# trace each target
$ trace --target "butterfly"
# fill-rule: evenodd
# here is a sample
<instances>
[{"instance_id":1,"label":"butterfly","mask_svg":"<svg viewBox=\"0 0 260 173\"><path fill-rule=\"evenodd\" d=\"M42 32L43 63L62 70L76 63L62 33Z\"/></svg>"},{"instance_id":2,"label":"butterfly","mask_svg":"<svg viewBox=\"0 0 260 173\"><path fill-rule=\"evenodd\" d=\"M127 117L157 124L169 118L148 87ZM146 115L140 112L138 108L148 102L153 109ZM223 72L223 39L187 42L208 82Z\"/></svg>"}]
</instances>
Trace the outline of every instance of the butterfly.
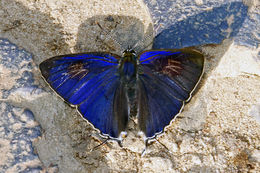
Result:
<instances>
[{"instance_id":1,"label":"butterfly","mask_svg":"<svg viewBox=\"0 0 260 173\"><path fill-rule=\"evenodd\" d=\"M144 139L146 143L154 138L163 132L165 127L169 125L174 118L179 114L185 104L191 97L192 93L200 80L203 73L204 57L201 53L191 48L175 49L168 50L164 49L142 51L138 56L134 50L128 48L123 53L122 57L113 53L103 52L94 52L56 56L42 62L39 67L43 77L53 90L65 100L69 104L75 107L85 120L92 124L95 128L99 130L101 135L111 139L116 140L121 143L122 139L127 134L126 130L130 117L130 109L132 104L136 104L139 130L144 135Z\"/></svg>"}]
</instances>

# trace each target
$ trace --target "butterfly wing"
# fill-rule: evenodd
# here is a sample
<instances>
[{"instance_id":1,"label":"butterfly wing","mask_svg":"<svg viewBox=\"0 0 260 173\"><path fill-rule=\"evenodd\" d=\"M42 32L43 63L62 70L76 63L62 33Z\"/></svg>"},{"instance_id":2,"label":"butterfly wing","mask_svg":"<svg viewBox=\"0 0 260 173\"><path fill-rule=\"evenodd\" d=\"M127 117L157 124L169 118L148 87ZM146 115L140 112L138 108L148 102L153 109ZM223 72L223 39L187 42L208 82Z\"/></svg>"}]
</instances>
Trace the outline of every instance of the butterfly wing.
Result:
<instances>
[{"instance_id":1,"label":"butterfly wing","mask_svg":"<svg viewBox=\"0 0 260 173\"><path fill-rule=\"evenodd\" d=\"M54 91L58 93L66 102L73 106L76 106L81 115L91 123L96 128L100 130L101 134L110 136L112 138L119 138L121 132L125 130L128 119L128 101L124 90L125 90L124 86L120 84L120 78L118 72L118 62L120 57L116 55L108 53L103 53L93 52L95 53L75 54L59 56L48 59L40 64L40 69L44 78Z\"/></svg>"},{"instance_id":2,"label":"butterfly wing","mask_svg":"<svg viewBox=\"0 0 260 173\"><path fill-rule=\"evenodd\" d=\"M163 131L166 126L170 124L171 120L181 111L185 101L189 100L192 92L200 79L203 72L204 58L202 54L192 49L186 48L187 49L165 50L154 50L142 52L139 56L139 64L137 84L138 116L138 121L140 129L145 135L147 139L151 139Z\"/></svg>"}]
</instances>

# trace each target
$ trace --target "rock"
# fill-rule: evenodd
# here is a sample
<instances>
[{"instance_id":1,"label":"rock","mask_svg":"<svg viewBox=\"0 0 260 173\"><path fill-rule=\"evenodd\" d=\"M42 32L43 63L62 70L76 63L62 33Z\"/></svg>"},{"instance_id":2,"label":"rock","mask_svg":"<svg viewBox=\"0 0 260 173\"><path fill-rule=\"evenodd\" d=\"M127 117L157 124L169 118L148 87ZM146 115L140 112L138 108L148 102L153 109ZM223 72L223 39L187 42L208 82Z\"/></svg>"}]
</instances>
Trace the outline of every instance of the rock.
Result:
<instances>
[{"instance_id":1,"label":"rock","mask_svg":"<svg viewBox=\"0 0 260 173\"><path fill-rule=\"evenodd\" d=\"M146 1L82 1L42 1L10 0L1 2L0 9L0 73L0 172L133 172L256 172L260 169L259 160L260 127L259 114L260 77L259 50L259 20L258 1L237 1L222 2L215 0L206 1L197 0L193 2L177 0L173 2L160 0ZM100 138L97 131L87 122L83 120L76 110L70 107L48 87L41 77L38 65L47 58L58 55L86 51L110 51L118 54L129 45L134 45L139 39L138 48L141 50L152 42L152 28L156 33L153 48L178 48L188 46L197 46L205 55L206 59L204 75L193 96L180 115L166 128L164 133L148 146L145 156L141 156L144 146L143 140L138 137L135 122L129 128L129 135L123 142L123 149L115 142L109 141L92 151L94 147L102 143L104 139Z\"/></svg>"}]
</instances>

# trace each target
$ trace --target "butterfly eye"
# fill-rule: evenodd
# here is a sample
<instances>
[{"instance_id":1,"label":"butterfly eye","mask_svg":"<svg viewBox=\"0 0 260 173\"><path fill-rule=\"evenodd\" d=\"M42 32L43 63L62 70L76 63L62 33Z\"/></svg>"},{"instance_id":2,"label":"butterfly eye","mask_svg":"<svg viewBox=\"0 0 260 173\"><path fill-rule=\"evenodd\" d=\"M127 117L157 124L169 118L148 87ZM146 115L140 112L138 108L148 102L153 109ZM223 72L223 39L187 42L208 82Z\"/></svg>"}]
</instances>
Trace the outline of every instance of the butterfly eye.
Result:
<instances>
[{"instance_id":1,"label":"butterfly eye","mask_svg":"<svg viewBox=\"0 0 260 173\"><path fill-rule=\"evenodd\" d=\"M133 50L130 50L130 53L135 54L137 53Z\"/></svg>"}]
</instances>

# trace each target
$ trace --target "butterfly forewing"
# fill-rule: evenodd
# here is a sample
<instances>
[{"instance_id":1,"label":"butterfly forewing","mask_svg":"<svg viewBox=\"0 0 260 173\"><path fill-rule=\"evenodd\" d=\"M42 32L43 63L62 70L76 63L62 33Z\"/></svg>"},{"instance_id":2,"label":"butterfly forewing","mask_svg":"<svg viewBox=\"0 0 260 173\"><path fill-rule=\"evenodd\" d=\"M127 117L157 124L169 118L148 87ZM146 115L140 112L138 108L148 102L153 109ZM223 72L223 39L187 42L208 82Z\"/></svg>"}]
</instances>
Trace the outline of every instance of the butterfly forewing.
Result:
<instances>
[{"instance_id":1,"label":"butterfly forewing","mask_svg":"<svg viewBox=\"0 0 260 173\"><path fill-rule=\"evenodd\" d=\"M154 138L157 134L162 133L164 129L181 110L185 101L186 101L190 98L191 94L201 77L203 71L204 59L202 54L192 49L186 48L187 49L167 50L154 50L146 51L140 54L139 57L140 62L138 70L137 89L138 118L138 122L140 129L148 139Z\"/></svg>"},{"instance_id":2,"label":"butterfly forewing","mask_svg":"<svg viewBox=\"0 0 260 173\"><path fill-rule=\"evenodd\" d=\"M88 120L92 124L104 135L107 135L113 138L119 138L120 133L125 130L128 119L128 108L128 103L121 85L120 84L120 77L118 73L118 64L120 57L115 54L94 52L95 53L75 54L54 57L45 61L40 64L40 69L44 78L55 91L67 102L72 105L75 105L84 118ZM120 99L125 103L118 106L119 100Z\"/></svg>"}]
</instances>

